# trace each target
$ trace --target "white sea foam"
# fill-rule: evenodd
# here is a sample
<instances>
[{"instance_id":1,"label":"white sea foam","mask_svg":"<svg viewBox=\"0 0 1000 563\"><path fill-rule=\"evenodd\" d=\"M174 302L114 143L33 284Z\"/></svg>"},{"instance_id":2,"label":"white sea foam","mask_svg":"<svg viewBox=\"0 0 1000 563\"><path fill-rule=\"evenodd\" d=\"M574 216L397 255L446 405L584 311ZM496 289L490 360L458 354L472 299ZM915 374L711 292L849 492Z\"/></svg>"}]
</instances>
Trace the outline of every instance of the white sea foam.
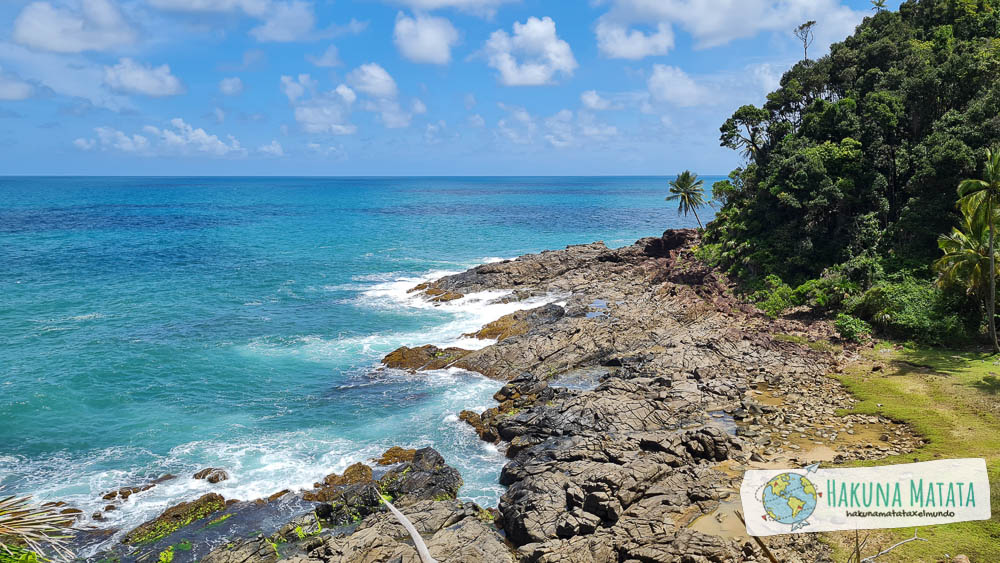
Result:
<instances>
[{"instance_id":1,"label":"white sea foam","mask_svg":"<svg viewBox=\"0 0 1000 563\"><path fill-rule=\"evenodd\" d=\"M325 426L289 432L248 433L240 437L189 442L162 454L123 446L71 457L26 460L8 457L0 458L0 467L29 478L18 485L30 487L39 501L62 500L90 515L105 506L100 494L125 486L141 485L167 472L180 476L141 493L134 494L117 510L105 513L106 521L89 523L121 530L107 541L117 541L124 533L175 504L215 490L228 499L249 500L266 497L282 489L305 490L331 472L341 472L352 463L369 461L393 445L412 447L434 446L461 472L467 484L461 496L487 506L494 504L502 491L496 480L506 458L496 447L481 441L472 429L455 415L465 409L484 411L500 383L454 367L415 375L393 369L359 374L338 388L342 390L394 382L426 391L422 398L359 429ZM427 319L424 328L337 337L310 335L291 337L260 337L234 347L240 353L276 357L288 356L331 365L371 365L389 351L403 345L461 346L470 350L494 343L463 336L506 314L560 300L556 295L509 303L500 302L509 292L489 291L468 295L452 302L436 304L409 290L418 284L455 273L438 269L421 276L386 274L359 277L352 284L323 290L352 291L354 306L382 308ZM224 467L231 479L212 485L190 477L203 467Z\"/></svg>"}]
</instances>

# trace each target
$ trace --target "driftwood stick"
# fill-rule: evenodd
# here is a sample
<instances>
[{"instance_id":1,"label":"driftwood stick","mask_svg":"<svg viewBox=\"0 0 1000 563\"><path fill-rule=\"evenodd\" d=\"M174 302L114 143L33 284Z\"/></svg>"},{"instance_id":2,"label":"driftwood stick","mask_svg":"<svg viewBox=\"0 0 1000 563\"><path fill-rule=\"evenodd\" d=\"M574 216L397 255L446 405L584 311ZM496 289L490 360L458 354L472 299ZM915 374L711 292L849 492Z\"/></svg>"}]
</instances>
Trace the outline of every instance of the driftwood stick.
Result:
<instances>
[{"instance_id":1,"label":"driftwood stick","mask_svg":"<svg viewBox=\"0 0 1000 563\"><path fill-rule=\"evenodd\" d=\"M379 497L388 509L406 530L413 541L414 545L422 563L438 563L431 556L421 536L408 518L404 515L389 502L385 496L379 494Z\"/></svg>"},{"instance_id":2,"label":"driftwood stick","mask_svg":"<svg viewBox=\"0 0 1000 563\"><path fill-rule=\"evenodd\" d=\"M870 563L874 561L879 557L888 553L894 549L907 543L914 541L929 541L925 539L918 537L916 528L913 537L907 539L897 543L878 553L872 556L862 559L860 563Z\"/></svg>"},{"instance_id":3,"label":"driftwood stick","mask_svg":"<svg viewBox=\"0 0 1000 563\"><path fill-rule=\"evenodd\" d=\"M763 551L771 563L779 563L779 562L766 545L760 537L754 536L752 537L758 545ZM736 516L745 527L746 523L742 514L740 511L735 511Z\"/></svg>"}]
</instances>

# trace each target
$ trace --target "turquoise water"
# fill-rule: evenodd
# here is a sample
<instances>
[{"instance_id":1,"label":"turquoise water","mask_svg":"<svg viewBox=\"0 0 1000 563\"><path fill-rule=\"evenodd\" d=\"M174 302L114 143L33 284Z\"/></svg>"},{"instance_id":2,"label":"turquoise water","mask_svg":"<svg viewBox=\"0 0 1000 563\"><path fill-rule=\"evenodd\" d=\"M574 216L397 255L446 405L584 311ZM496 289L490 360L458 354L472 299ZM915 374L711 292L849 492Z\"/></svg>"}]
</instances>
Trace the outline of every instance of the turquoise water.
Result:
<instances>
[{"instance_id":1,"label":"turquoise water","mask_svg":"<svg viewBox=\"0 0 1000 563\"><path fill-rule=\"evenodd\" d=\"M492 446L484 444L454 416L463 409L486 409L500 384L466 372L445 371L413 376L379 368L379 358L400 345L447 344L520 305L486 305L494 295L480 295L436 308L405 292L420 281L489 261L597 239L618 247L669 228L693 226L663 201L666 190L663 178L418 178L414 179L136 178L0 178L0 484L9 492L34 494L40 500L64 500L90 513L104 504L98 494L170 472L186 477L205 466L224 467L233 478L215 486L180 478L133 497L102 526L128 527L149 518L167 506L213 488L228 498L254 499L285 488L307 487L328 473L375 456L392 445L436 447L465 477L464 497L493 506L502 490L495 482L505 457Z\"/></svg>"}]
</instances>

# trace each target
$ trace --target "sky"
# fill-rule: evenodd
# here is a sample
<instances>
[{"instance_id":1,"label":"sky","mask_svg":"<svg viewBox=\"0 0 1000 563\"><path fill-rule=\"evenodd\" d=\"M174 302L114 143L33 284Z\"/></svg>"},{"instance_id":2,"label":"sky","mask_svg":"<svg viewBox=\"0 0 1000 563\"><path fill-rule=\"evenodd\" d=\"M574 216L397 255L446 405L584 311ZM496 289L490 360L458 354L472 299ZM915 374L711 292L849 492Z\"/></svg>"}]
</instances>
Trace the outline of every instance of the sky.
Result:
<instances>
[{"instance_id":1,"label":"sky","mask_svg":"<svg viewBox=\"0 0 1000 563\"><path fill-rule=\"evenodd\" d=\"M869 0L4 0L0 5L0 175L369 175L673 175L686 168L705 175L724 175L741 163L738 153L718 147L719 127L740 104L761 104L785 71L804 55L792 29L806 20L818 21L810 58L821 56L872 12Z\"/></svg>"}]
</instances>

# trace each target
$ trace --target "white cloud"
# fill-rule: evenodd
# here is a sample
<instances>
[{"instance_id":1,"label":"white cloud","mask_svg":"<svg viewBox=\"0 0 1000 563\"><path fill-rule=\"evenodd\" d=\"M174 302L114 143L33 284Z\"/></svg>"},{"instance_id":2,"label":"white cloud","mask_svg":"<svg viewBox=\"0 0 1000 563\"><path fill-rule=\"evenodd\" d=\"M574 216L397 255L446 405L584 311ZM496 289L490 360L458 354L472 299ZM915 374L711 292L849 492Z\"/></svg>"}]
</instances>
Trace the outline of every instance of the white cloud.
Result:
<instances>
[{"instance_id":1,"label":"white cloud","mask_svg":"<svg viewBox=\"0 0 1000 563\"><path fill-rule=\"evenodd\" d=\"M305 95L308 92L315 90L317 83L311 78L309 74L301 74L296 78L289 76L281 76L280 80L282 92L287 96L290 102L294 102Z\"/></svg>"},{"instance_id":2,"label":"white cloud","mask_svg":"<svg viewBox=\"0 0 1000 563\"><path fill-rule=\"evenodd\" d=\"M226 115L224 111L220 108L216 107L212 114L218 124L224 123Z\"/></svg>"},{"instance_id":3,"label":"white cloud","mask_svg":"<svg viewBox=\"0 0 1000 563\"><path fill-rule=\"evenodd\" d=\"M242 93L244 86L242 80L238 77L231 77L229 78L225 78L220 81L219 88L222 93L226 95L233 96Z\"/></svg>"},{"instance_id":4,"label":"white cloud","mask_svg":"<svg viewBox=\"0 0 1000 563\"><path fill-rule=\"evenodd\" d=\"M444 65L451 61L451 49L459 40L459 33L448 19L418 14L415 18L408 17L400 11L396 19L394 34L394 41L401 54L412 62Z\"/></svg>"},{"instance_id":5,"label":"white cloud","mask_svg":"<svg viewBox=\"0 0 1000 563\"><path fill-rule=\"evenodd\" d=\"M636 60L653 55L666 55L674 45L674 35L671 26L665 23L660 23L655 32L645 32L634 29L629 29L624 25L602 19L596 25L596 34L600 52L608 57Z\"/></svg>"},{"instance_id":6,"label":"white cloud","mask_svg":"<svg viewBox=\"0 0 1000 563\"><path fill-rule=\"evenodd\" d=\"M666 102L682 107L689 107L709 103L711 96L682 70L676 67L657 64L653 68L653 73L649 78L647 84L650 93L655 100Z\"/></svg>"},{"instance_id":7,"label":"white cloud","mask_svg":"<svg viewBox=\"0 0 1000 563\"><path fill-rule=\"evenodd\" d=\"M342 83L334 90L296 103L294 109L294 117L304 131L311 133L327 133L337 135L349 135L355 133L358 129L349 121L351 108L357 97L354 91Z\"/></svg>"},{"instance_id":8,"label":"white cloud","mask_svg":"<svg viewBox=\"0 0 1000 563\"><path fill-rule=\"evenodd\" d=\"M258 152L264 154L277 157L284 156L283 148L280 143L276 140L271 140L273 141L269 144L258 147Z\"/></svg>"},{"instance_id":9,"label":"white cloud","mask_svg":"<svg viewBox=\"0 0 1000 563\"><path fill-rule=\"evenodd\" d=\"M601 111L619 108L611 103L611 101L603 97L595 90L590 90L582 93L580 97L583 104L588 110Z\"/></svg>"},{"instance_id":10,"label":"white cloud","mask_svg":"<svg viewBox=\"0 0 1000 563\"><path fill-rule=\"evenodd\" d=\"M90 61L82 56L39 52L11 43L0 42L0 60L4 61L5 69L14 71L23 81L35 83L50 90L56 94L73 98L78 98L77 102L84 101L88 105L119 111L130 108L130 102L127 97L114 93L103 85L104 71L103 67Z\"/></svg>"},{"instance_id":11,"label":"white cloud","mask_svg":"<svg viewBox=\"0 0 1000 563\"><path fill-rule=\"evenodd\" d=\"M184 92L184 88L180 80L172 74L167 63L157 67L135 61L129 58L122 58L116 66L104 66L104 83L113 90L123 92L140 94L155 97L160 97L180 94Z\"/></svg>"},{"instance_id":12,"label":"white cloud","mask_svg":"<svg viewBox=\"0 0 1000 563\"><path fill-rule=\"evenodd\" d=\"M582 112L578 112L578 122L577 126L580 134L588 138L596 140L602 140L617 136L619 132L616 126L597 122L593 114Z\"/></svg>"},{"instance_id":13,"label":"white cloud","mask_svg":"<svg viewBox=\"0 0 1000 563\"><path fill-rule=\"evenodd\" d=\"M442 142L447 135L447 123L443 120L439 120L438 122L427 124L425 128L424 137L425 142L429 144L438 144Z\"/></svg>"},{"instance_id":14,"label":"white cloud","mask_svg":"<svg viewBox=\"0 0 1000 563\"><path fill-rule=\"evenodd\" d=\"M81 150L88 151L93 149L97 142L93 139L78 138L73 141L74 146Z\"/></svg>"},{"instance_id":15,"label":"white cloud","mask_svg":"<svg viewBox=\"0 0 1000 563\"><path fill-rule=\"evenodd\" d=\"M712 2L693 0L609 0L611 6L608 12L601 16L595 29L602 54L609 57L634 59L652 55L663 55L673 47L673 25L679 26L692 35L698 48L719 46L738 39L754 37L762 32L780 32L791 40L791 29L803 21L818 20L816 50L821 53L833 41L838 40L849 34L868 12L854 10L836 0L720 0ZM656 31L649 32L633 29L635 25L654 26Z\"/></svg>"},{"instance_id":16,"label":"white cloud","mask_svg":"<svg viewBox=\"0 0 1000 563\"><path fill-rule=\"evenodd\" d=\"M367 63L350 72L347 77L349 83L357 90L363 93L379 98L393 98L398 94L398 89L395 81L389 73L382 67L376 63Z\"/></svg>"},{"instance_id":17,"label":"white cloud","mask_svg":"<svg viewBox=\"0 0 1000 563\"><path fill-rule=\"evenodd\" d=\"M501 83L510 86L532 86L550 84L557 72L569 77L578 66L569 44L557 36L555 22L549 17L542 18L530 17L525 23L514 22L513 27L513 37L503 30L496 30L485 44L485 52L488 58L488 64L499 71Z\"/></svg>"},{"instance_id":18,"label":"white cloud","mask_svg":"<svg viewBox=\"0 0 1000 563\"><path fill-rule=\"evenodd\" d=\"M497 132L503 137L516 144L531 144L537 130L537 126L533 118L527 110L522 107L511 106L501 103L498 106L504 111L508 112L508 116L500 119L497 124Z\"/></svg>"},{"instance_id":19,"label":"white cloud","mask_svg":"<svg viewBox=\"0 0 1000 563\"><path fill-rule=\"evenodd\" d=\"M264 42L286 42L301 41L312 33L315 23L315 18L312 5L308 3L296 0L286 3L274 3L262 25L252 28L249 33L259 41Z\"/></svg>"},{"instance_id":20,"label":"white cloud","mask_svg":"<svg viewBox=\"0 0 1000 563\"><path fill-rule=\"evenodd\" d=\"M465 109L469 110L473 109L477 104L477 100L475 95L471 93L467 93L464 99Z\"/></svg>"},{"instance_id":21,"label":"white cloud","mask_svg":"<svg viewBox=\"0 0 1000 563\"><path fill-rule=\"evenodd\" d=\"M412 110L414 114L427 114L427 108L423 101L419 99L414 99L412 105Z\"/></svg>"},{"instance_id":22,"label":"white cloud","mask_svg":"<svg viewBox=\"0 0 1000 563\"><path fill-rule=\"evenodd\" d=\"M410 7L415 10L426 11L448 8L452 8L479 15L488 16L492 16L501 5L507 3L517 2L520 0L395 0L396 3L402 4Z\"/></svg>"},{"instance_id":23,"label":"white cloud","mask_svg":"<svg viewBox=\"0 0 1000 563\"><path fill-rule=\"evenodd\" d=\"M486 123L484 118L479 114L474 114L469 116L468 121L469 125L476 128L480 128L485 127Z\"/></svg>"},{"instance_id":24,"label":"white cloud","mask_svg":"<svg viewBox=\"0 0 1000 563\"><path fill-rule=\"evenodd\" d=\"M4 73L0 67L0 100L9 101L17 101L26 99L32 96L34 92L34 87L30 84L14 76Z\"/></svg>"},{"instance_id":25,"label":"white cloud","mask_svg":"<svg viewBox=\"0 0 1000 563\"><path fill-rule=\"evenodd\" d=\"M241 12L263 23L250 29L249 34L261 42L292 42L359 33L367 27L367 23L352 19L348 24L331 26L322 30L315 30L316 20L313 3L301 0L149 0L153 6L168 11L199 13L228 13Z\"/></svg>"},{"instance_id":26,"label":"white cloud","mask_svg":"<svg viewBox=\"0 0 1000 563\"><path fill-rule=\"evenodd\" d=\"M342 65L339 55L338 48L334 45L330 45L324 52L323 54L317 57L307 54L306 59L317 67L328 68L336 67Z\"/></svg>"},{"instance_id":27,"label":"white cloud","mask_svg":"<svg viewBox=\"0 0 1000 563\"><path fill-rule=\"evenodd\" d=\"M412 121L413 113L405 111L396 99L388 98L376 98L378 99L364 101L363 109L378 114L379 119L385 127L392 129L408 127Z\"/></svg>"},{"instance_id":28,"label":"white cloud","mask_svg":"<svg viewBox=\"0 0 1000 563\"><path fill-rule=\"evenodd\" d=\"M144 152L149 146L149 140L143 135L135 134L130 136L119 130L107 127L98 127L94 129L98 139L78 139L73 143L82 148L88 145L92 148L99 143L100 147L105 149L110 148L125 152L135 153L140 152Z\"/></svg>"},{"instance_id":29,"label":"white cloud","mask_svg":"<svg viewBox=\"0 0 1000 563\"><path fill-rule=\"evenodd\" d=\"M356 100L357 97L355 92L351 88L344 84L340 84L334 91L345 103L349 104L353 104Z\"/></svg>"},{"instance_id":30,"label":"white cloud","mask_svg":"<svg viewBox=\"0 0 1000 563\"><path fill-rule=\"evenodd\" d=\"M565 109L546 119L545 124L548 132L544 137L551 145L557 148L561 148L569 146L575 142L575 138L573 132L573 112Z\"/></svg>"},{"instance_id":31,"label":"white cloud","mask_svg":"<svg viewBox=\"0 0 1000 563\"><path fill-rule=\"evenodd\" d=\"M242 148L238 140L231 135L227 136L228 142L221 140L217 135L211 134L200 128L196 128L188 124L182 118L175 118L170 121L171 128L165 128L161 129L154 126L146 126L143 131L159 139L161 149L168 152L187 153L203 153L215 156L246 156L246 150Z\"/></svg>"},{"instance_id":32,"label":"white cloud","mask_svg":"<svg viewBox=\"0 0 1000 563\"><path fill-rule=\"evenodd\" d=\"M39 50L67 53L78 53L84 51L102 51L133 43L137 36L112 0L81 0L74 8L53 6L50 2L34 2L26 6L15 19L12 38L17 43Z\"/></svg>"}]
</instances>

